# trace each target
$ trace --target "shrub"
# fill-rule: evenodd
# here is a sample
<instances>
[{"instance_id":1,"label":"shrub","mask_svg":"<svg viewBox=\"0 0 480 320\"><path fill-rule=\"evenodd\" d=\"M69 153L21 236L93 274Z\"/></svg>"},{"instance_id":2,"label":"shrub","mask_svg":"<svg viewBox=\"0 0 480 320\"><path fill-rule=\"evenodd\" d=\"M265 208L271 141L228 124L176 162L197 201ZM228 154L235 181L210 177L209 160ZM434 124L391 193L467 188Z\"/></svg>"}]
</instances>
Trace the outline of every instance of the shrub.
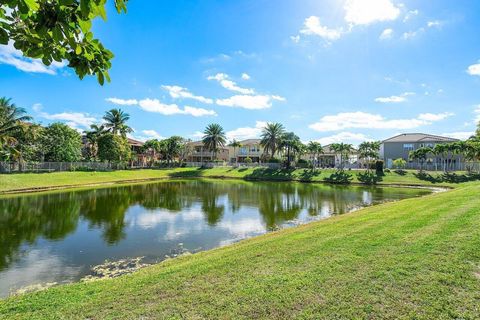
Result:
<instances>
[{"instance_id":1,"label":"shrub","mask_svg":"<svg viewBox=\"0 0 480 320\"><path fill-rule=\"evenodd\" d=\"M397 169L403 169L405 168L407 163L406 160L402 159L403 158L398 158L393 161L393 166Z\"/></svg>"},{"instance_id":2,"label":"shrub","mask_svg":"<svg viewBox=\"0 0 480 320\"><path fill-rule=\"evenodd\" d=\"M277 158L269 158L271 159L267 159L266 163L281 163L281 160Z\"/></svg>"},{"instance_id":3,"label":"shrub","mask_svg":"<svg viewBox=\"0 0 480 320\"><path fill-rule=\"evenodd\" d=\"M377 160L375 163L375 167L376 175L384 175L384 162L381 160Z\"/></svg>"},{"instance_id":4,"label":"shrub","mask_svg":"<svg viewBox=\"0 0 480 320\"><path fill-rule=\"evenodd\" d=\"M250 164L253 162L251 158L250 157L246 157L244 161L245 163Z\"/></svg>"}]
</instances>

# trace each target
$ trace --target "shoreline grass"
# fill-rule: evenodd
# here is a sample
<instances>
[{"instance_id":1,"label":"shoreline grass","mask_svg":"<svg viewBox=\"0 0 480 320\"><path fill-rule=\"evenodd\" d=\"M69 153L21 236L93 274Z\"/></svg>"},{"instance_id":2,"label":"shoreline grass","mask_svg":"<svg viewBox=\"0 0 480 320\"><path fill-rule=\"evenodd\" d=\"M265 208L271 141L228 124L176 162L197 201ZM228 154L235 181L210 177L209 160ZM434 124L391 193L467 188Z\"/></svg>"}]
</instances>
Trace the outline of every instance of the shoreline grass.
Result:
<instances>
[{"instance_id":1,"label":"shoreline grass","mask_svg":"<svg viewBox=\"0 0 480 320\"><path fill-rule=\"evenodd\" d=\"M454 318L475 319L480 313L480 216L479 182L462 185L447 192L370 207L353 213L249 239L233 245L171 260L116 279L67 285L0 301L0 319L42 319L65 318L73 319L190 318L270 318L275 319L298 318L388 318L447 319Z\"/></svg>"},{"instance_id":2,"label":"shoreline grass","mask_svg":"<svg viewBox=\"0 0 480 320\"><path fill-rule=\"evenodd\" d=\"M205 169L191 168L159 169L128 170L105 172L65 172L10 174L0 175L0 194L42 191L73 188L106 184L129 183L172 178L222 178L271 181L290 181L313 182L331 183L330 178L335 174L335 170L327 169L314 172L308 169L286 170L278 170L262 168L237 168L226 167L222 168ZM380 178L377 185L393 185L440 187L454 187L470 178L461 174L451 174L449 179L443 179L441 172L420 174L415 171L405 171L404 175L393 172L388 172ZM352 176L351 183L357 184L361 183L357 175L362 171L345 171Z\"/></svg>"}]
</instances>

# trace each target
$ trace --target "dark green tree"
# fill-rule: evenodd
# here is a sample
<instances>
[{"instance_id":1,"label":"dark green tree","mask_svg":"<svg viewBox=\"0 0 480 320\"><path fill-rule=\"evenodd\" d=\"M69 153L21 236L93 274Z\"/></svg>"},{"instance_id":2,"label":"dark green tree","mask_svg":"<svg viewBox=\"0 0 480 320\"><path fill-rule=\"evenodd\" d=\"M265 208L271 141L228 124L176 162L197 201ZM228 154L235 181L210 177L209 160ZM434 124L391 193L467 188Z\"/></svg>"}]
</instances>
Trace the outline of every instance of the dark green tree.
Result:
<instances>
[{"instance_id":1,"label":"dark green tree","mask_svg":"<svg viewBox=\"0 0 480 320\"><path fill-rule=\"evenodd\" d=\"M81 158L82 141L81 136L77 131L62 123L52 123L45 129L42 140L43 150L45 161L60 162L72 162L79 161Z\"/></svg>"},{"instance_id":2,"label":"dark green tree","mask_svg":"<svg viewBox=\"0 0 480 320\"><path fill-rule=\"evenodd\" d=\"M283 125L279 123L267 123L266 127L262 130L261 137L261 144L264 148L266 153L271 153L271 158L274 158L275 154L279 148L280 141L282 136L285 132Z\"/></svg>"},{"instance_id":3,"label":"dark green tree","mask_svg":"<svg viewBox=\"0 0 480 320\"><path fill-rule=\"evenodd\" d=\"M107 133L98 138L98 155L99 159L103 161L114 162L122 162L130 160L131 154L130 147L126 138L112 133Z\"/></svg>"},{"instance_id":4,"label":"dark green tree","mask_svg":"<svg viewBox=\"0 0 480 320\"><path fill-rule=\"evenodd\" d=\"M107 0L8 0L0 2L0 43L5 45L11 42L15 48L21 51L24 56L41 60L46 65L50 65L55 61L60 62L67 61L69 67L73 68L80 79L87 75L96 75L99 82L102 86L105 80L110 81L108 71L111 66L111 61L114 56L112 52L105 48L99 40L94 38L92 31L92 21L99 17L106 21L106 8ZM112 0L118 12L126 12L126 0Z\"/></svg>"},{"instance_id":5,"label":"dark green tree","mask_svg":"<svg viewBox=\"0 0 480 320\"><path fill-rule=\"evenodd\" d=\"M130 133L134 131L125 123L130 119L130 115L120 109L112 109L107 112L103 118L105 121L104 128L105 126L106 130L114 134L120 134L125 137L127 133Z\"/></svg>"},{"instance_id":6,"label":"dark green tree","mask_svg":"<svg viewBox=\"0 0 480 320\"><path fill-rule=\"evenodd\" d=\"M226 141L226 136L224 131L222 127L218 124L209 124L204 131L204 135L202 140L205 148L213 153L214 157L214 160L216 160L218 151L225 145Z\"/></svg>"}]
</instances>

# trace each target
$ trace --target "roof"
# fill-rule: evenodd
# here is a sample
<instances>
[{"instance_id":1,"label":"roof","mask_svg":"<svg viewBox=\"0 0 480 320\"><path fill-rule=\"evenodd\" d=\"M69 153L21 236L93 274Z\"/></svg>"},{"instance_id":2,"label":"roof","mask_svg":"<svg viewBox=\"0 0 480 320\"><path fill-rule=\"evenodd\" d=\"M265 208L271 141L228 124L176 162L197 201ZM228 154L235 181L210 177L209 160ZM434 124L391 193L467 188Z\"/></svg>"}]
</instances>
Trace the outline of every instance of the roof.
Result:
<instances>
[{"instance_id":1,"label":"roof","mask_svg":"<svg viewBox=\"0 0 480 320\"><path fill-rule=\"evenodd\" d=\"M244 140L238 142L242 145L245 145L260 144L261 140L262 139L248 139Z\"/></svg>"},{"instance_id":2,"label":"roof","mask_svg":"<svg viewBox=\"0 0 480 320\"><path fill-rule=\"evenodd\" d=\"M129 138L127 138L128 142L129 145L134 146L138 146L140 147L144 145L144 142L143 142Z\"/></svg>"},{"instance_id":3,"label":"roof","mask_svg":"<svg viewBox=\"0 0 480 320\"><path fill-rule=\"evenodd\" d=\"M404 133L406 134L401 134L382 141L383 143L388 142L455 142L460 140L448 137L439 136L421 133Z\"/></svg>"}]
</instances>

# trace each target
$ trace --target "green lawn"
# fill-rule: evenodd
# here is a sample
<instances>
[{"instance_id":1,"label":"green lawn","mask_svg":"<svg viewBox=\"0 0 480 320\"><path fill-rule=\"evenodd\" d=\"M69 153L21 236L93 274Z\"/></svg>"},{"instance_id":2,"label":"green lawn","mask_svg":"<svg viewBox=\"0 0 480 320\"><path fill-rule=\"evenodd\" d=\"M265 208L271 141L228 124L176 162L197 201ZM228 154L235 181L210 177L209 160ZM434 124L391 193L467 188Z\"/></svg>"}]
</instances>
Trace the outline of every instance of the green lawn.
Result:
<instances>
[{"instance_id":1,"label":"green lawn","mask_svg":"<svg viewBox=\"0 0 480 320\"><path fill-rule=\"evenodd\" d=\"M151 170L139 170L104 172L61 172L37 174L38 173L0 175L0 193L15 190L42 188L71 187L94 184L126 182L175 177L216 177L271 180L289 180L321 182L335 174L335 170L320 170L314 173L309 170L301 169L291 171L283 170L273 170L261 168L249 168L237 169L227 168L206 169L186 168ZM416 171L407 171L404 175L393 172L387 173L380 179L379 184L454 186L458 181L473 179L465 175L449 175L442 179L442 173L430 173L419 178ZM357 175L358 171L345 171L353 177L352 183L358 182Z\"/></svg>"},{"instance_id":2,"label":"green lawn","mask_svg":"<svg viewBox=\"0 0 480 320\"><path fill-rule=\"evenodd\" d=\"M367 208L357 212L253 238L234 245L171 260L116 279L54 287L48 290L0 301L0 319L109 319L113 318L132 319L246 319L261 318L284 319L349 319L353 318L376 319L394 318L429 319L480 319L480 183L472 182L442 193Z\"/></svg>"}]
</instances>

